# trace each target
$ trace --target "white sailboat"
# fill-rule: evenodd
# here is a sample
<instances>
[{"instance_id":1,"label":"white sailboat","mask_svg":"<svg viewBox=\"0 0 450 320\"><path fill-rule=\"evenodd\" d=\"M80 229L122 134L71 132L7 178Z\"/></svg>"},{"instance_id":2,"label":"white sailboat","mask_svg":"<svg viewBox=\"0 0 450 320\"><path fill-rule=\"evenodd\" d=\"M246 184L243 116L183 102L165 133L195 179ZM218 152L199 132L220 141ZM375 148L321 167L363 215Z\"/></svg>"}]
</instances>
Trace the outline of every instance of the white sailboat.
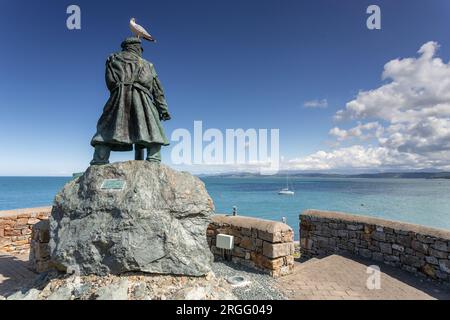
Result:
<instances>
[{"instance_id":1,"label":"white sailboat","mask_svg":"<svg viewBox=\"0 0 450 320\"><path fill-rule=\"evenodd\" d=\"M281 189L278 193L280 195L294 195L295 193L294 191L289 189L289 184L288 175L286 175L286 188Z\"/></svg>"}]
</instances>

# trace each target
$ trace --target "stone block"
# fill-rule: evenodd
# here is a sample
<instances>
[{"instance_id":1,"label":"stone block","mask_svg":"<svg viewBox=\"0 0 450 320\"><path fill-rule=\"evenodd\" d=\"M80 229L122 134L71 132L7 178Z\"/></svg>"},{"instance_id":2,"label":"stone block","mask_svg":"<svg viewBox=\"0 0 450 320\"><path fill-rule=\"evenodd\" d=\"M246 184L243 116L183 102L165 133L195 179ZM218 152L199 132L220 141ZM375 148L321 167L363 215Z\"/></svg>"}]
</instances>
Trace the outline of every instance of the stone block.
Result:
<instances>
[{"instance_id":1,"label":"stone block","mask_svg":"<svg viewBox=\"0 0 450 320\"><path fill-rule=\"evenodd\" d=\"M409 236L405 235L397 235L397 243L405 247L405 248L410 247L411 247L411 244L412 240Z\"/></svg>"},{"instance_id":2,"label":"stone block","mask_svg":"<svg viewBox=\"0 0 450 320\"><path fill-rule=\"evenodd\" d=\"M245 257L246 252L248 251L238 246L235 246L232 251L232 255L236 257L242 258L246 258Z\"/></svg>"},{"instance_id":3,"label":"stone block","mask_svg":"<svg viewBox=\"0 0 450 320\"><path fill-rule=\"evenodd\" d=\"M416 235L417 240L421 242L426 244L430 244L434 243L436 239L432 237L419 234Z\"/></svg>"},{"instance_id":4,"label":"stone block","mask_svg":"<svg viewBox=\"0 0 450 320\"><path fill-rule=\"evenodd\" d=\"M437 242L433 242L435 243L431 245L432 248L436 250L447 252L449 248L448 247L446 242L440 241L435 241Z\"/></svg>"},{"instance_id":5,"label":"stone block","mask_svg":"<svg viewBox=\"0 0 450 320\"><path fill-rule=\"evenodd\" d=\"M329 244L329 238L320 236L314 238L315 242L320 246L327 247Z\"/></svg>"},{"instance_id":6,"label":"stone block","mask_svg":"<svg viewBox=\"0 0 450 320\"><path fill-rule=\"evenodd\" d=\"M276 270L281 268L284 264L284 260L282 256L281 258L271 259L263 259L263 266L268 269L272 270Z\"/></svg>"},{"instance_id":7,"label":"stone block","mask_svg":"<svg viewBox=\"0 0 450 320\"><path fill-rule=\"evenodd\" d=\"M46 243L35 243L34 247L35 255L35 256L38 260L49 257L50 255L50 248L48 244Z\"/></svg>"},{"instance_id":8,"label":"stone block","mask_svg":"<svg viewBox=\"0 0 450 320\"><path fill-rule=\"evenodd\" d=\"M36 217L37 218L40 220L44 220L49 218L49 213L44 213L40 212L42 213L38 213Z\"/></svg>"},{"instance_id":9,"label":"stone block","mask_svg":"<svg viewBox=\"0 0 450 320\"><path fill-rule=\"evenodd\" d=\"M424 260L415 256L408 255L404 255L400 257L401 262L406 265L412 266L413 267L418 268L422 267L425 263Z\"/></svg>"},{"instance_id":10,"label":"stone block","mask_svg":"<svg viewBox=\"0 0 450 320\"><path fill-rule=\"evenodd\" d=\"M229 234L235 237L243 237L244 235L241 231L243 230L239 227L234 226L230 226L230 232Z\"/></svg>"},{"instance_id":11,"label":"stone block","mask_svg":"<svg viewBox=\"0 0 450 320\"><path fill-rule=\"evenodd\" d=\"M305 238L301 238L300 241L300 247L305 250L311 250L313 246L314 241L310 239Z\"/></svg>"},{"instance_id":12,"label":"stone block","mask_svg":"<svg viewBox=\"0 0 450 320\"><path fill-rule=\"evenodd\" d=\"M31 229L27 228L25 228L21 230L22 235L28 235L32 233Z\"/></svg>"},{"instance_id":13,"label":"stone block","mask_svg":"<svg viewBox=\"0 0 450 320\"><path fill-rule=\"evenodd\" d=\"M448 254L445 252L438 250L432 249L434 248L429 248L429 255L440 259L444 259L448 257Z\"/></svg>"},{"instance_id":14,"label":"stone block","mask_svg":"<svg viewBox=\"0 0 450 320\"><path fill-rule=\"evenodd\" d=\"M364 225L364 233L370 235L373 231L375 229L374 226L370 225Z\"/></svg>"},{"instance_id":15,"label":"stone block","mask_svg":"<svg viewBox=\"0 0 450 320\"><path fill-rule=\"evenodd\" d=\"M348 231L346 230L337 230L337 236L343 238L348 238Z\"/></svg>"},{"instance_id":16,"label":"stone block","mask_svg":"<svg viewBox=\"0 0 450 320\"><path fill-rule=\"evenodd\" d=\"M216 230L216 234L223 234L230 235L234 235L232 231L232 228L228 226L223 226L217 229Z\"/></svg>"},{"instance_id":17,"label":"stone block","mask_svg":"<svg viewBox=\"0 0 450 320\"><path fill-rule=\"evenodd\" d=\"M260 230L258 230L258 238L262 239L263 240L270 242L274 242L274 234L272 233Z\"/></svg>"},{"instance_id":18,"label":"stone block","mask_svg":"<svg viewBox=\"0 0 450 320\"><path fill-rule=\"evenodd\" d=\"M446 259L441 259L443 260L439 260L439 267L441 271L446 273L449 274L450 274L450 260Z\"/></svg>"},{"instance_id":19,"label":"stone block","mask_svg":"<svg viewBox=\"0 0 450 320\"><path fill-rule=\"evenodd\" d=\"M4 229L4 236L7 237L17 236L21 235L21 230L19 229Z\"/></svg>"},{"instance_id":20,"label":"stone block","mask_svg":"<svg viewBox=\"0 0 450 320\"><path fill-rule=\"evenodd\" d=\"M414 240L411 243L411 248L421 253L426 254L428 253L428 245L418 241Z\"/></svg>"},{"instance_id":21,"label":"stone block","mask_svg":"<svg viewBox=\"0 0 450 320\"><path fill-rule=\"evenodd\" d=\"M294 233L291 229L290 231L282 231L281 234L281 241L284 242L293 242L294 240ZM276 238L275 240L277 240Z\"/></svg>"},{"instance_id":22,"label":"stone block","mask_svg":"<svg viewBox=\"0 0 450 320\"><path fill-rule=\"evenodd\" d=\"M27 226L28 224L28 220L30 220L26 217L22 218L18 218L16 221L16 222L15 226L18 227L23 226Z\"/></svg>"},{"instance_id":23,"label":"stone block","mask_svg":"<svg viewBox=\"0 0 450 320\"><path fill-rule=\"evenodd\" d=\"M240 240L239 246L245 249L252 250L254 249L254 246L253 239L249 237L245 236L244 236L241 241Z\"/></svg>"},{"instance_id":24,"label":"stone block","mask_svg":"<svg viewBox=\"0 0 450 320\"><path fill-rule=\"evenodd\" d=\"M436 278L436 272L435 268L431 265L429 264L425 264L420 270L425 274L430 277L432 278Z\"/></svg>"},{"instance_id":25,"label":"stone block","mask_svg":"<svg viewBox=\"0 0 450 320\"><path fill-rule=\"evenodd\" d=\"M271 259L262 254L258 254L253 252L251 254L251 258L250 258L255 264L257 266L264 269L275 270L281 268L284 264L284 260L283 258Z\"/></svg>"},{"instance_id":26,"label":"stone block","mask_svg":"<svg viewBox=\"0 0 450 320\"><path fill-rule=\"evenodd\" d=\"M348 224L347 227L348 230L357 231L359 230L363 230L363 225L359 224Z\"/></svg>"},{"instance_id":27,"label":"stone block","mask_svg":"<svg viewBox=\"0 0 450 320\"><path fill-rule=\"evenodd\" d=\"M387 233L386 234L386 241L391 243L395 243L396 239L396 236L392 233L393 234Z\"/></svg>"},{"instance_id":28,"label":"stone block","mask_svg":"<svg viewBox=\"0 0 450 320\"><path fill-rule=\"evenodd\" d=\"M372 233L371 238L378 241L386 241L386 237L385 233L380 231L377 231Z\"/></svg>"},{"instance_id":29,"label":"stone block","mask_svg":"<svg viewBox=\"0 0 450 320\"><path fill-rule=\"evenodd\" d=\"M390 254L388 255L392 254L392 247L390 243L379 242L381 243L379 243L380 251L385 254Z\"/></svg>"},{"instance_id":30,"label":"stone block","mask_svg":"<svg viewBox=\"0 0 450 320\"><path fill-rule=\"evenodd\" d=\"M29 225L33 225L39 222L40 220L36 218L31 218L27 220L27 224Z\"/></svg>"},{"instance_id":31,"label":"stone block","mask_svg":"<svg viewBox=\"0 0 450 320\"><path fill-rule=\"evenodd\" d=\"M292 243L280 243L274 244L266 242L264 242L263 245L263 252L264 256L271 258L276 258L284 256L291 255L294 253L294 244Z\"/></svg>"},{"instance_id":32,"label":"stone block","mask_svg":"<svg viewBox=\"0 0 450 320\"><path fill-rule=\"evenodd\" d=\"M13 241L13 245L18 246L22 245L29 244L30 240L26 239L22 240L18 240L14 242Z\"/></svg>"},{"instance_id":33,"label":"stone block","mask_svg":"<svg viewBox=\"0 0 450 320\"><path fill-rule=\"evenodd\" d=\"M437 258L433 256L426 256L425 258L426 262L430 264L437 265L439 264L439 262Z\"/></svg>"},{"instance_id":34,"label":"stone block","mask_svg":"<svg viewBox=\"0 0 450 320\"><path fill-rule=\"evenodd\" d=\"M402 246L397 244L392 244L392 249L400 252L404 252L405 250L406 249Z\"/></svg>"},{"instance_id":35,"label":"stone block","mask_svg":"<svg viewBox=\"0 0 450 320\"><path fill-rule=\"evenodd\" d=\"M385 227L384 230L385 233L388 234L394 234L394 229L387 227Z\"/></svg>"},{"instance_id":36,"label":"stone block","mask_svg":"<svg viewBox=\"0 0 450 320\"><path fill-rule=\"evenodd\" d=\"M48 243L50 240L50 231L48 230L40 230L39 233L39 241L43 243Z\"/></svg>"}]
</instances>

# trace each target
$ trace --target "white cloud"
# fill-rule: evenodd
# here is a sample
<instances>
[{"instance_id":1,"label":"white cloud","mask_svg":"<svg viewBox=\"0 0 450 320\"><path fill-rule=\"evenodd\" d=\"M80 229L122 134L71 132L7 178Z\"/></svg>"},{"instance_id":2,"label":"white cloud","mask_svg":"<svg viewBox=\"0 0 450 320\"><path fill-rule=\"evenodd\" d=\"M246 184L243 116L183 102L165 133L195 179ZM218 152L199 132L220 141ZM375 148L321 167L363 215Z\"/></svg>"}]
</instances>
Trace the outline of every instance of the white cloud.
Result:
<instances>
[{"instance_id":1,"label":"white cloud","mask_svg":"<svg viewBox=\"0 0 450 320\"><path fill-rule=\"evenodd\" d=\"M367 140L374 137L379 137L383 134L384 128L379 123L375 121L376 122L369 122L364 124L360 123L356 126L352 128L347 130L341 129L337 127L332 128L329 132L329 134L335 137L339 142L342 141L353 138L358 138L362 140Z\"/></svg>"},{"instance_id":2,"label":"white cloud","mask_svg":"<svg viewBox=\"0 0 450 320\"><path fill-rule=\"evenodd\" d=\"M428 42L421 47L417 58L394 59L385 65L382 77L389 82L373 90L360 91L354 100L348 102L344 108L336 113L335 119L339 121L358 122L346 130L339 127L332 128L329 133L340 144L359 143L355 145L348 145L329 151L321 151L306 157L292 160L291 164L295 167L301 169L372 168L403 168L408 169L429 168L446 169L450 168L450 63L445 63L435 56L439 46L436 42ZM367 146L363 142L370 142L376 146Z\"/></svg>"},{"instance_id":3,"label":"white cloud","mask_svg":"<svg viewBox=\"0 0 450 320\"><path fill-rule=\"evenodd\" d=\"M309 108L326 108L328 107L328 103L327 99L318 100L316 99L314 100L307 101L304 103L304 107Z\"/></svg>"},{"instance_id":4,"label":"white cloud","mask_svg":"<svg viewBox=\"0 0 450 320\"><path fill-rule=\"evenodd\" d=\"M290 160L291 167L302 170L320 170L343 169L353 168L356 169L366 169L377 168L381 166L386 166L404 169L413 166L417 166L421 161L420 156L413 155L406 153L402 153L382 147L366 147L359 145L354 146L339 148L330 152L320 151L306 157Z\"/></svg>"}]
</instances>

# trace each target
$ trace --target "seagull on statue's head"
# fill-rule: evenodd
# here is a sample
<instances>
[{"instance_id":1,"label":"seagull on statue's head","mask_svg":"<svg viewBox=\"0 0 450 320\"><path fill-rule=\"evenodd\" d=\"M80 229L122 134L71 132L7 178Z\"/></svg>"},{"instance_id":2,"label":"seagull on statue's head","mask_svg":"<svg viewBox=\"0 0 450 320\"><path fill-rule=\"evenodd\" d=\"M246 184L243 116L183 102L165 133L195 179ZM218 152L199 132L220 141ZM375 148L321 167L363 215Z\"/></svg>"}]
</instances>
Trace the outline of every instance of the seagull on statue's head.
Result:
<instances>
[{"instance_id":1,"label":"seagull on statue's head","mask_svg":"<svg viewBox=\"0 0 450 320\"><path fill-rule=\"evenodd\" d=\"M130 28L133 33L139 38L141 37L149 41L156 42L156 40L141 26L135 22L135 18L131 18L130 21Z\"/></svg>"}]
</instances>

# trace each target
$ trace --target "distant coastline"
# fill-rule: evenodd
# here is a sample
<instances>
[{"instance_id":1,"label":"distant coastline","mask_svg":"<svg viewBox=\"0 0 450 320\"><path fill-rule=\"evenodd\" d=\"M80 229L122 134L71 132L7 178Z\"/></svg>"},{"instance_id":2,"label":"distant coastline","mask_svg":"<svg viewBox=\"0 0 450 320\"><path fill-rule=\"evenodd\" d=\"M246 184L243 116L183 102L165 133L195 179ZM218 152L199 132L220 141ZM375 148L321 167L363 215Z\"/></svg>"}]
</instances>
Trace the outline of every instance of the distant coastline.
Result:
<instances>
[{"instance_id":1,"label":"distant coastline","mask_svg":"<svg viewBox=\"0 0 450 320\"><path fill-rule=\"evenodd\" d=\"M271 176L272 177L285 177L287 173L291 177L321 178L372 178L377 179L384 178L413 179L450 179L450 172L396 172L374 173L351 174L319 173L306 173L287 171L283 171ZM256 177L264 177L261 174L248 172L232 172L228 173L206 174L196 175L200 177L217 177L230 178L237 177L235 178Z\"/></svg>"}]
</instances>

